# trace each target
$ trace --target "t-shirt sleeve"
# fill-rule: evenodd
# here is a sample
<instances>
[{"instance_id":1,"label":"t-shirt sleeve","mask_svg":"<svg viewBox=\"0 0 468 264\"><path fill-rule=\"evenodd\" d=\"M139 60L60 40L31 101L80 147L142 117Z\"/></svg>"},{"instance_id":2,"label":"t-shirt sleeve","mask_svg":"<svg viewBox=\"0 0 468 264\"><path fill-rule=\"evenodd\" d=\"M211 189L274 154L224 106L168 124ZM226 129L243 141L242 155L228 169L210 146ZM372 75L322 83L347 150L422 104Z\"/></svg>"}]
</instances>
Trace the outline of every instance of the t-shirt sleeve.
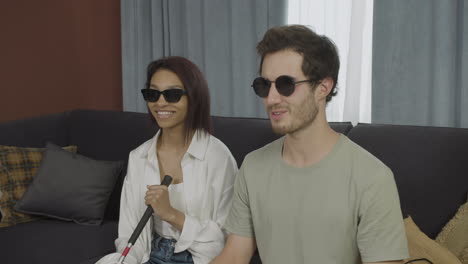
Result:
<instances>
[{"instance_id":1,"label":"t-shirt sleeve","mask_svg":"<svg viewBox=\"0 0 468 264\"><path fill-rule=\"evenodd\" d=\"M397 189L392 172L387 167L383 167L373 178L373 182L368 185L362 192L361 203L359 211L359 217L357 241L361 256L363 262L374 262L396 260L406 259L408 256L407 242Z\"/></svg>"},{"instance_id":2,"label":"t-shirt sleeve","mask_svg":"<svg viewBox=\"0 0 468 264\"><path fill-rule=\"evenodd\" d=\"M225 223L224 228L229 232L240 236L249 237L254 237L254 234L252 218L249 201L249 197L248 190L246 183L244 166L241 167L238 173L234 187L234 192L231 209L227 219Z\"/></svg>"}]
</instances>

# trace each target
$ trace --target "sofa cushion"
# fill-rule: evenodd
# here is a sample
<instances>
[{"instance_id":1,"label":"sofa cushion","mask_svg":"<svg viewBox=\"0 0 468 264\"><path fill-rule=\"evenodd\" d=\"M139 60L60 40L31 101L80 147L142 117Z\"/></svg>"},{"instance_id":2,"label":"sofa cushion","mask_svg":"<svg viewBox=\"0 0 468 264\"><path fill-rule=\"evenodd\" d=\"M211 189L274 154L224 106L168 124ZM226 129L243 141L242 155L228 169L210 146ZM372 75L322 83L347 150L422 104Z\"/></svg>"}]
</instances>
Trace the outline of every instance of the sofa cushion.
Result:
<instances>
[{"instance_id":1,"label":"sofa cushion","mask_svg":"<svg viewBox=\"0 0 468 264\"><path fill-rule=\"evenodd\" d=\"M409 259L405 260L405 262L418 259L425 258L434 263L455 264L459 264L461 263L456 256L453 255L449 250L438 244L434 241L428 237L420 230L411 217L407 217L404 221L407 238L410 257Z\"/></svg>"},{"instance_id":2,"label":"sofa cushion","mask_svg":"<svg viewBox=\"0 0 468 264\"><path fill-rule=\"evenodd\" d=\"M443 246L447 248L459 258L462 259L464 252L468 252L468 202L467 202L461 206L455 215L446 225L436 238L436 241ZM468 264L468 258L465 263L464 261L463 264Z\"/></svg>"},{"instance_id":3,"label":"sofa cushion","mask_svg":"<svg viewBox=\"0 0 468 264\"><path fill-rule=\"evenodd\" d=\"M0 190L3 194L0 198L0 211L2 215L0 227L4 227L38 219L38 217L33 216L13 211L14 206L23 195L27 189L38 169L41 161L44 148L26 148L10 146L0 146ZM76 146L69 146L64 148L72 152L76 152Z\"/></svg>"},{"instance_id":4,"label":"sofa cushion","mask_svg":"<svg viewBox=\"0 0 468 264\"><path fill-rule=\"evenodd\" d=\"M414 126L365 124L358 124L349 132L348 137L374 155L387 165L393 172L399 193L402 211L404 216L411 215L423 232L433 240L442 228L453 216L461 204L465 203L468 190L468 178L466 174L468 170L468 129Z\"/></svg>"},{"instance_id":5,"label":"sofa cushion","mask_svg":"<svg viewBox=\"0 0 468 264\"><path fill-rule=\"evenodd\" d=\"M80 224L94 225L98 225L102 222L109 197L122 168L122 162L108 161L97 161L75 153L68 152L53 144L48 143L38 172L24 195L16 204L14 209L21 212L30 214L41 215L64 220L73 221Z\"/></svg>"},{"instance_id":6,"label":"sofa cushion","mask_svg":"<svg viewBox=\"0 0 468 264\"><path fill-rule=\"evenodd\" d=\"M0 228L0 247L3 253L9 252L6 254L2 254L0 263L5 264L32 263L63 264L66 263L73 264L77 264L91 258L108 254L115 251L114 241L117 237L117 229L118 223L115 221L105 221L99 226L91 226L79 225L72 222L67 222L51 219L44 219L36 221L4 228Z\"/></svg>"}]
</instances>

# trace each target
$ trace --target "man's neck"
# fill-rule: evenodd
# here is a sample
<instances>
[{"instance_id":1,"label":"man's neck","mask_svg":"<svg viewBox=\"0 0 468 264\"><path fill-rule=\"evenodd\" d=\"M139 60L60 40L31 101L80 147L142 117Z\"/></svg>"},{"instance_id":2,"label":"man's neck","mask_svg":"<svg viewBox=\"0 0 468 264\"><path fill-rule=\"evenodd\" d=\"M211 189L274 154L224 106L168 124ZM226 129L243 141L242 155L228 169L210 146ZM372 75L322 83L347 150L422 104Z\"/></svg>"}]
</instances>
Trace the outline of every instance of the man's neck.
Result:
<instances>
[{"instance_id":1,"label":"man's neck","mask_svg":"<svg viewBox=\"0 0 468 264\"><path fill-rule=\"evenodd\" d=\"M294 133L287 134L284 143L282 156L284 161L288 164L295 167L304 167L316 164L329 154L338 140L340 135L330 127L324 116L319 116L307 127Z\"/></svg>"}]
</instances>

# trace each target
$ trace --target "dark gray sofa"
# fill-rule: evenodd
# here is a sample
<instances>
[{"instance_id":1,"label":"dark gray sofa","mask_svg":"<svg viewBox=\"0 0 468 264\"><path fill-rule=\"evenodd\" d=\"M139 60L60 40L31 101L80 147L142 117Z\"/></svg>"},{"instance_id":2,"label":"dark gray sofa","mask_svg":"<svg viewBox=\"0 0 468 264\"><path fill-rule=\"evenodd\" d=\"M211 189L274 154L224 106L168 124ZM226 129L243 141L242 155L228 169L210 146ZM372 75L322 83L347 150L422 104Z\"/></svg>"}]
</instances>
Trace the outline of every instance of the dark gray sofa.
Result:
<instances>
[{"instance_id":1,"label":"dark gray sofa","mask_svg":"<svg viewBox=\"0 0 468 264\"><path fill-rule=\"evenodd\" d=\"M434 238L445 224L451 219L460 205L466 201L468 190L468 129L387 125L360 124L354 127L349 123L331 123L332 128L350 138L386 163L394 172L400 196L403 214L412 216L414 220L429 237ZM8 122L0 124L0 145L31 147L44 147L48 140L62 146L69 145L77 145L80 154L99 160L127 160L129 152L154 135L157 128L150 120L146 114L125 112L84 110L73 111ZM126 173L121 174L107 207L105 220L101 226L84 226L75 223L49 219L40 220L0 229L0 247L1 251L0 264L40 263L55 264L93 263L99 257L114 251L113 242L117 235L119 200L122 180ZM270 128L269 120L253 118L241 118L213 117L214 135L224 142L230 149L240 166L245 155L254 150L277 138ZM254 256L252 263L260 263L258 256Z\"/></svg>"}]
</instances>

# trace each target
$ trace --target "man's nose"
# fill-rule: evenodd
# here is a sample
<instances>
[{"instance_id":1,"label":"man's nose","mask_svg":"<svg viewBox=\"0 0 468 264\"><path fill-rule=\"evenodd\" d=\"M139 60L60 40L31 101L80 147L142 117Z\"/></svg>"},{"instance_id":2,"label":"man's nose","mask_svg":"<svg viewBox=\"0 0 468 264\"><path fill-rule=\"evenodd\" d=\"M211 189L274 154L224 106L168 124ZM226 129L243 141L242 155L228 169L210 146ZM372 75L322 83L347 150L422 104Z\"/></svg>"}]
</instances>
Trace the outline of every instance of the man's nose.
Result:
<instances>
[{"instance_id":1,"label":"man's nose","mask_svg":"<svg viewBox=\"0 0 468 264\"><path fill-rule=\"evenodd\" d=\"M278 92L276 88L276 84L275 83L271 83L271 86L269 90L268 96L265 98L266 102L267 105L271 105L278 104L281 100L281 96Z\"/></svg>"}]
</instances>

